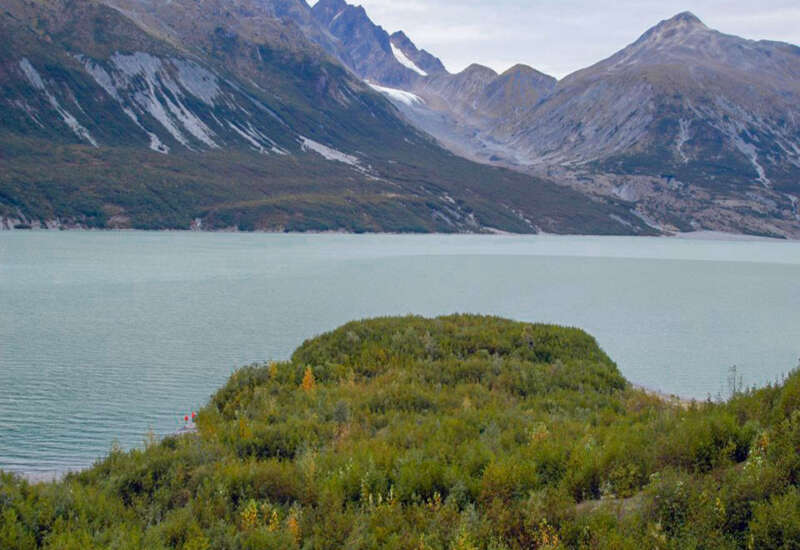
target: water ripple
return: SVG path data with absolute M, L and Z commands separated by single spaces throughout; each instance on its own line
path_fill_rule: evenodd
M 764 383 L 795 367 L 800 351 L 800 243 L 714 242 L 647 239 L 528 237 L 195 235 L 189 234 L 35 232 L 0 236 L 0 468 L 44 477 L 87 466 L 108 453 L 114 439 L 126 448 L 141 445 L 149 430 L 168 435 L 182 424 L 182 416 L 203 406 L 236 367 L 258 361 L 286 358 L 303 340 L 355 318 L 412 312 L 426 315 L 470 311 L 579 326 L 593 333 L 631 381 L 668 392 L 700 398 L 719 392 L 730 364 L 738 364 L 748 383 Z

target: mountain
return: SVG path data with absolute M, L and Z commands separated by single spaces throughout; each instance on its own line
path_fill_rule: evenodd
M 457 74 L 449 73 L 442 62 L 429 52 L 419 49 L 402 30 L 391 35 L 371 20 L 364 8 L 350 5 L 344 0 L 321 0 L 311 9 L 323 28 L 338 39 L 341 52 L 340 58 L 359 76 L 395 103 L 408 120 L 456 153 L 468 158 L 483 160 L 499 155 L 508 156 L 507 148 L 495 142 L 491 128 L 497 125 L 504 126 L 510 115 L 526 108 L 548 94 L 556 85 L 555 79 L 524 65 L 517 65 L 502 75 L 485 66 L 474 64 Z
M 337 38 L 318 23 L 311 9 L 302 0 L 110 0 L 106 3 L 89 0 L 5 0 L 0 23 L 0 164 L 0 226 L 183 228 L 266 230 L 591 232 L 610 233 L 652 233 L 621 200 L 597 201 L 539 178 L 475 164 L 449 153 L 406 122 L 395 107 L 341 63 L 348 58 Z M 396 61 L 399 72 L 415 73 Z
M 187 227 L 286 230 L 579 232 L 640 234 L 704 229 L 800 238 L 800 49 L 788 44 L 747 40 L 713 31 L 688 12 L 662 22 L 617 54 L 560 81 L 522 64 L 501 74 L 476 64 L 454 75 L 432 54 L 418 48 L 402 30 L 391 35 L 370 20 L 365 10 L 340 0 L 322 0 L 310 8 L 303 0 L 42 0 L 6 0 L 0 23 L 4 45 L 0 62 L 0 227 L 41 225 L 161 228 Z
M 468 158 L 493 161 L 509 157 L 509 150 L 497 137 L 527 109 L 549 95 L 556 86 L 556 79 L 520 63 L 500 75 L 490 68 L 475 63 L 458 74 L 443 74 L 435 75 L 417 82 L 412 90 L 422 99 L 406 112 L 409 119 L 421 129 L 436 137 L 440 142 Z M 439 116 L 431 116 L 428 110 L 432 110 Z
M 599 174 L 595 186 L 647 205 L 642 210 L 661 224 L 669 224 L 668 217 L 675 217 L 675 210 L 683 210 L 680 217 L 691 226 L 790 236 L 798 236 L 797 198 L 800 194 L 800 117 L 796 116 L 800 97 L 800 48 L 782 43 L 746 40 L 711 30 L 693 15 L 685 12 L 650 29 L 638 41 L 608 59 L 563 79 L 548 98 L 518 116 L 502 135 L 493 135 L 530 164 L 578 168 L 577 173 Z M 607 173 L 611 184 L 602 182 Z
M 390 36 L 390 40 L 393 47 L 393 50 L 399 59 L 404 58 L 410 60 L 413 65 L 412 69 L 416 72 L 430 75 L 445 74 L 447 71 L 442 61 L 425 50 L 420 50 L 416 46 L 403 31 L 398 31 Z
M 344 0 L 320 0 L 312 10 L 322 26 L 339 40 L 342 60 L 359 76 L 392 101 L 410 122 L 456 154 L 478 161 L 504 160 L 511 156 L 507 147 L 496 139 L 496 127 L 506 127 L 509 118 L 547 95 L 556 86 L 556 79 L 523 65 L 517 65 L 502 75 L 485 66 L 474 64 L 457 74 L 449 73 L 442 62 L 429 52 L 419 49 L 402 30 L 390 35 L 381 27 L 372 22 L 364 8 L 350 5 Z
M 336 40 L 316 22 L 310 8 L 304 0 L 233 0 L 226 2 L 207 0 L 200 2 L 165 2 L 157 0 L 107 0 L 106 4 L 113 6 L 143 26 L 160 35 L 173 37 L 176 42 L 183 43 L 203 38 L 203 34 L 197 34 L 197 29 L 224 22 L 238 33 L 246 35 L 251 40 L 265 40 L 286 49 L 308 49 L 309 42 L 315 43 L 330 55 L 338 59 L 343 53 Z M 292 22 L 297 28 L 292 29 Z
M 598 64 L 565 78 L 548 100 L 519 118 L 510 138 L 517 148 L 526 151 L 533 162 L 568 162 L 574 164 L 604 159 L 607 165 L 621 163 L 650 174 L 645 159 L 637 160 L 643 152 L 661 150 L 658 172 L 665 166 L 678 175 L 697 173 L 703 180 L 726 179 L 728 184 L 748 185 L 755 181 L 766 187 L 797 183 L 788 166 L 800 166 L 796 144 L 800 123 L 795 114 L 800 92 L 800 49 L 784 44 L 748 41 L 710 30 L 694 16 L 685 12 L 649 30 L 634 44 Z M 729 170 L 718 171 L 724 164 Z
M 619 198 L 633 202 L 637 216 L 663 231 L 708 229 L 800 238 L 800 121 L 796 107 L 800 102 L 800 48 L 784 43 L 746 40 L 711 30 L 688 11 L 656 25 L 631 45 L 607 59 L 558 81 L 522 64 L 501 75 L 477 64 L 456 75 L 440 72 L 404 81 L 374 80 L 384 94 L 395 102 L 409 121 L 458 154 L 478 161 L 506 166 L 552 180 L 593 196 Z
M 418 51 L 403 33 L 399 33 L 391 36 L 381 27 L 373 23 L 362 6 L 353 6 L 342 0 L 321 0 L 312 7 L 313 15 L 322 27 L 338 40 L 338 46 L 343 53 L 341 57 L 350 60 L 349 67 L 362 79 L 389 86 L 407 88 L 419 79 L 430 74 L 413 61 L 418 61 L 433 73 L 445 71 L 442 63 L 426 52 Z

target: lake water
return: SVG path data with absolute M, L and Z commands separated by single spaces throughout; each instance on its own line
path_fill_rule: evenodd
M 800 243 L 781 242 L 581 237 L 276 235 L 116 232 L 15 232 L 0 234 L 0 468 L 37 476 L 86 466 L 107 452 L 115 438 L 125 447 L 141 444 L 150 427 L 159 435 L 177 430 L 185 413 L 200 408 L 237 366 L 270 359 L 285 359 L 303 340 L 353 319 L 382 315 L 414 313 L 428 316 L 456 312 L 490 313 L 517 319 L 577 326 L 592 332 L 631 382 L 670 393 L 701 399 L 724 391 L 729 368 L 735 364 L 747 384 L 764 384 L 795 368 L 800 354 Z

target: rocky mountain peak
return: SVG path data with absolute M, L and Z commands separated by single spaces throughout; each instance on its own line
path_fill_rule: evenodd
M 342 0 L 321 0 L 312 7 L 312 14 L 319 24 L 337 40 L 337 50 L 341 53 L 340 58 L 348 58 L 345 64 L 362 79 L 393 88 L 405 88 L 416 80 L 430 74 L 421 65 L 434 64 L 437 60 L 425 52 L 420 52 L 409 40 L 404 48 L 398 48 L 384 29 L 372 22 L 363 6 L 353 6 Z
M 403 31 L 398 31 L 390 36 L 391 44 L 398 49 L 420 69 L 421 69 L 428 75 L 442 74 L 447 72 L 445 67 L 441 60 L 425 50 L 420 50 Z
M 463 75 L 480 76 L 484 76 L 488 78 L 494 78 L 499 75 L 492 69 L 483 65 L 476 63 L 470 65 L 459 74 Z
M 531 78 L 539 78 L 555 82 L 555 79 L 551 76 L 541 72 L 525 64 L 517 64 L 505 71 L 501 76 L 521 76 Z
M 401 31 L 397 31 L 391 35 L 391 39 L 400 43 L 408 43 L 412 41 L 410 39 L 404 31 L 400 30 Z
M 503 74 L 511 74 L 523 72 L 537 72 L 533 68 L 525 64 L 519 63 L 506 70 Z
M 677 26 L 698 27 L 707 28 L 706 26 L 696 15 L 689 11 L 684 11 L 665 21 L 664 24 L 668 25 Z
M 654 44 L 660 44 L 668 42 L 679 42 L 686 38 L 699 32 L 706 32 L 710 30 L 699 18 L 690 12 L 686 11 L 678 14 L 672 18 L 662 21 L 643 35 L 639 41 Z
M 324 24 L 330 24 L 336 19 L 340 18 L 342 14 L 349 11 L 356 12 L 356 8 L 350 5 L 344 0 L 319 0 L 312 8 L 313 14 L 317 20 Z
M 311 8 L 317 11 L 341 11 L 349 6 L 345 0 L 320 0 Z

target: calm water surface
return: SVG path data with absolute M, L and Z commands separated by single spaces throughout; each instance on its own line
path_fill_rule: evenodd
M 795 368 L 800 352 L 800 243 L 581 237 L 385 236 L 154 233 L 18 232 L 0 234 L 0 468 L 37 475 L 84 467 L 107 452 L 115 438 L 125 447 L 140 445 L 150 426 L 158 434 L 174 432 L 186 412 L 200 408 L 236 367 L 253 362 L 286 358 L 303 340 L 356 318 L 393 314 L 491 313 L 517 319 L 578 326 L 591 332 L 632 382 L 683 396 L 701 398 L 723 392 L 728 369 L 735 363 L 747 384 L 764 384 Z

